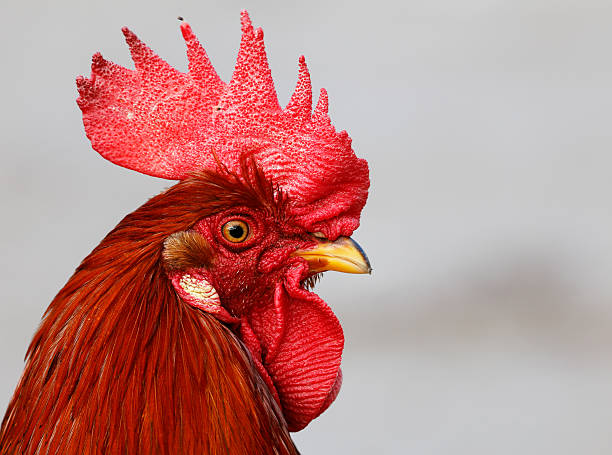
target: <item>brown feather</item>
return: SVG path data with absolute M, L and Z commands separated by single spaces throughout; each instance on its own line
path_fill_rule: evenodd
M 206 244 L 186 232 L 201 218 L 234 205 L 250 205 L 278 210 L 282 200 L 252 161 L 243 160 L 251 177 L 245 182 L 228 173 L 195 175 L 153 198 L 121 222 L 82 263 L 48 308 L 28 350 L 26 367 L 5 415 L 0 432 L 0 454 L 80 454 L 84 453 L 167 454 L 297 454 L 278 407 L 254 367 L 247 350 L 228 328 L 212 317 L 184 303 L 176 294 L 166 277 L 161 253 L 166 239 L 166 265 L 172 268 L 188 264 L 200 264 L 211 259 Z M 185 253 L 186 245 L 200 249 L 193 256 Z
M 193 268 L 207 267 L 211 265 L 214 257 L 209 244 L 202 235 L 195 231 L 181 231 L 171 235 L 165 240 L 162 255 L 164 265 L 167 271 L 181 271 Z

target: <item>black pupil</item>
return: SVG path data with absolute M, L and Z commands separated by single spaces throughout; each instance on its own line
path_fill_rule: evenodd
M 233 224 L 235 225 L 230 226 L 228 230 L 229 235 L 234 238 L 238 239 L 242 238 L 244 234 L 244 227 L 238 224 Z

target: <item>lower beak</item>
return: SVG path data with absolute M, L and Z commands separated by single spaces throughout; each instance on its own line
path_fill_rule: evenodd
M 314 248 L 305 250 L 297 250 L 292 255 L 301 257 L 307 261 L 311 272 L 315 273 L 333 270 L 348 273 L 362 274 L 371 273 L 371 266 L 366 254 L 358 244 L 352 238 L 346 237 L 339 237 L 336 241 L 332 242 L 328 241 L 319 242 Z

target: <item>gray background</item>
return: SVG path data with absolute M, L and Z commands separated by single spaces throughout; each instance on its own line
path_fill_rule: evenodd
M 187 63 L 176 17 L 182 14 L 192 25 L 225 81 L 230 77 L 239 40 L 239 9 L 247 7 L 256 26 L 264 27 L 270 63 L 281 102 L 286 104 L 296 79 L 298 54 L 306 54 L 316 90 L 324 85 L 330 93 L 331 116 L 337 128 L 349 130 L 358 154 L 371 162 L 372 191 L 356 237 L 370 255 L 375 270 L 371 277 L 328 274 L 317 288 L 342 320 L 346 335 L 343 390 L 333 407 L 294 438 L 304 453 L 527 454 L 603 454 L 612 451 L 612 253 L 612 128 L 612 5 L 609 1 L 481 0 L 343 2 L 323 1 L 177 2 L 75 1 L 2 2 L 0 14 L 0 128 L 0 202 L 2 207 L 0 271 L 0 406 L 3 412 L 23 367 L 23 355 L 45 308 L 81 260 L 120 219 L 170 183 L 118 168 L 93 153 L 83 132 L 74 83 L 76 74 L 89 74 L 90 55 L 97 50 L 122 65 L 132 65 L 119 28 L 127 24 L 168 62 L 184 71 Z

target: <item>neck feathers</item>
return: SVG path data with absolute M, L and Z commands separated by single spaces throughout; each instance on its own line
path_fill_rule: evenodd
M 163 240 L 174 232 L 187 229 L 205 215 L 207 188 L 205 179 L 200 181 L 200 194 L 196 182 L 188 180 L 155 197 L 122 221 L 82 263 L 50 305 L 28 350 L 26 368 L 9 406 L 0 431 L 0 454 L 61 453 L 130 453 L 297 454 L 277 405 L 254 368 L 246 349 L 230 330 L 214 318 L 183 303 L 175 293 L 165 275 L 161 261 Z M 187 207 L 186 200 L 198 207 Z M 214 191 L 220 190 L 216 181 Z

